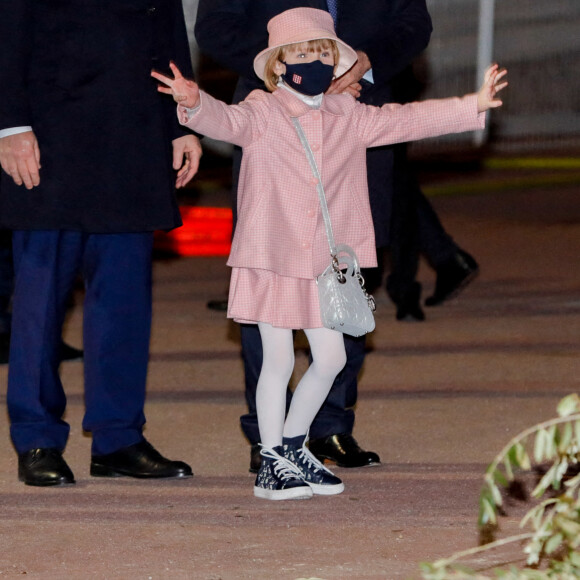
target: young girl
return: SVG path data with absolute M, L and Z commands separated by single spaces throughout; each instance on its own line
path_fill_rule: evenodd
M 495 94 L 507 85 L 496 65 L 489 68 L 480 92 L 466 97 L 378 107 L 361 104 L 349 95 L 323 95 L 333 78 L 344 74 L 358 59 L 354 50 L 336 37 L 331 16 L 325 11 L 298 7 L 274 17 L 268 24 L 269 46 L 255 58 L 254 69 L 271 93 L 257 90 L 239 105 L 229 106 L 200 91 L 193 81 L 184 79 L 175 65 L 170 64 L 175 79 L 153 72 L 152 76 L 162 83 L 158 90 L 175 98 L 181 123 L 200 133 L 242 146 L 243 155 L 238 194 L 238 220 L 228 263 L 232 270 L 227 316 L 241 323 L 258 323 L 263 345 L 263 364 L 257 388 L 257 409 L 262 449 L 262 463 L 254 487 L 255 496 L 267 499 L 300 499 L 316 494 L 331 495 L 343 492 L 344 484 L 309 452 L 306 443 L 309 427 L 346 360 L 342 333 L 322 327 L 315 279 L 329 264 L 329 250 L 315 183 L 305 152 L 291 120 L 298 118 L 312 149 L 322 178 L 335 239 L 354 248 L 362 267 L 376 267 L 375 243 L 366 182 L 366 148 L 484 127 L 486 110 L 502 105 Z M 285 418 L 286 389 L 294 366 L 293 329 L 303 329 L 309 341 L 313 361 L 295 390 L 290 407 Z

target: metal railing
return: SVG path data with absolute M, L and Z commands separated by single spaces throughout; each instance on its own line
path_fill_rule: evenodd
M 543 150 L 562 151 L 580 148 L 580 0 L 497 0 L 426 0 L 434 23 L 434 31 L 428 50 L 416 61 L 415 70 L 424 87 L 421 99 L 460 95 L 477 89 L 482 80 L 483 71 L 489 62 L 497 61 L 508 69 L 510 86 L 506 89 L 502 110 L 490 112 L 489 133 L 483 137 L 492 149 L 516 153 Z M 481 143 L 468 134 L 434 139 L 413 145 L 413 153 L 428 153 L 434 149 L 475 148 Z

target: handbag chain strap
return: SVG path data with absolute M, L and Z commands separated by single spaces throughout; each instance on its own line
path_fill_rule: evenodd
M 333 260 L 333 266 L 337 259 L 337 251 L 332 229 L 329 213 L 321 177 L 313 154 L 308 141 L 298 118 L 292 117 L 291 119 L 298 135 L 300 141 L 303 146 L 310 166 L 314 177 L 317 179 L 317 191 L 321 207 L 326 233 L 330 249 L 330 253 Z

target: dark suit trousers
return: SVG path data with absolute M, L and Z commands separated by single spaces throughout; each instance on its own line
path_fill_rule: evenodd
M 59 350 L 67 304 L 78 273 L 82 272 L 86 287 L 84 307 L 83 334 L 86 411 L 82 428 L 93 433 L 92 454 L 106 454 L 140 441 L 145 420 L 143 412 L 151 325 L 151 254 L 153 237 L 151 233 L 123 234 L 88 234 L 81 232 L 52 230 L 48 231 L 15 231 L 13 235 L 15 282 L 7 402 L 11 425 L 11 437 L 17 452 L 22 453 L 30 449 L 51 447 L 64 450 L 70 427 L 63 419 L 66 399 L 58 371 L 60 361 Z
M 13 291 L 13 280 L 14 276 L 13 271 L 11 234 L 10 230 L 0 229 L 0 334 L 7 334 L 10 332 L 11 318 L 9 307 Z
M 394 162 L 393 181 L 394 185 L 392 213 L 390 227 L 390 243 L 391 269 L 387 279 L 387 290 L 391 298 L 395 303 L 400 304 L 413 297 L 414 302 L 419 300 L 420 286 L 415 279 L 419 263 L 419 241 L 417 207 L 417 199 L 421 193 L 407 158 L 407 144 L 396 144 L 394 148 Z
M 419 301 L 420 286 L 416 279 L 419 263 L 419 254 L 423 254 L 432 267 L 436 269 L 452 258 L 458 250 L 457 245 L 444 229 L 435 211 L 421 189 L 414 169 L 407 156 L 407 143 L 394 146 L 394 183 L 393 206 L 390 231 L 391 271 L 387 279 L 387 292 L 396 303 L 404 303 L 406 298 L 412 301 Z
M 453 259 L 459 248 L 452 238 L 446 231 L 442 225 L 437 214 L 430 203 L 421 190 L 417 182 L 415 180 L 416 192 L 416 201 L 419 243 L 419 250 L 425 256 L 432 267 L 437 269 L 447 262 Z
M 365 337 L 355 338 L 345 335 L 345 345 L 347 357 L 346 366 L 336 378 L 328 396 L 313 422 L 310 429 L 309 436 L 313 439 L 341 433 L 352 433 L 354 422 L 354 412 L 352 408 L 355 404 L 357 399 L 357 378 L 363 365 L 365 352 Z M 240 420 L 242 429 L 248 440 L 253 444 L 260 441 L 256 408 L 256 389 L 263 358 L 261 338 L 257 325 L 243 324 L 241 328 L 242 355 L 245 369 L 245 395 L 249 413 L 241 416 Z M 288 389 L 287 396 L 287 408 L 293 393 Z

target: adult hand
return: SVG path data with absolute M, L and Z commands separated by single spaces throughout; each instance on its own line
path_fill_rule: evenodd
M 371 67 L 370 61 L 367 55 L 362 51 L 357 51 L 358 61 L 344 74 L 333 81 L 330 87 L 326 92 L 326 94 L 340 94 L 345 93 L 350 94 L 357 98 L 360 96 L 361 86 L 359 82 Z
M 27 131 L 20 133 L 0 138 L 0 165 L 5 172 L 11 176 L 16 184 L 20 185 L 24 184 L 27 189 L 31 189 L 40 184 L 40 153 L 37 140 L 32 131 Z
M 197 172 L 199 167 L 199 163 L 202 153 L 202 148 L 198 138 L 193 135 L 186 135 L 172 141 L 173 149 L 173 168 L 178 170 L 176 182 L 176 187 L 179 188 L 183 187 L 194 177 Z
M 500 82 L 503 77 L 507 74 L 507 69 L 500 70 L 499 65 L 495 64 L 487 68 L 484 79 L 484 83 L 478 93 L 478 112 L 481 113 L 486 111 L 491 108 L 499 107 L 503 104 L 501 100 L 496 98 L 496 94 L 508 85 L 507 81 Z
M 158 87 L 158 91 L 167 94 L 173 95 L 174 100 L 179 104 L 189 108 L 194 108 L 198 106 L 199 102 L 199 87 L 195 82 L 184 78 L 176 65 L 170 61 L 170 67 L 174 75 L 174 79 L 154 71 L 151 72 L 151 76 L 163 84 Z

